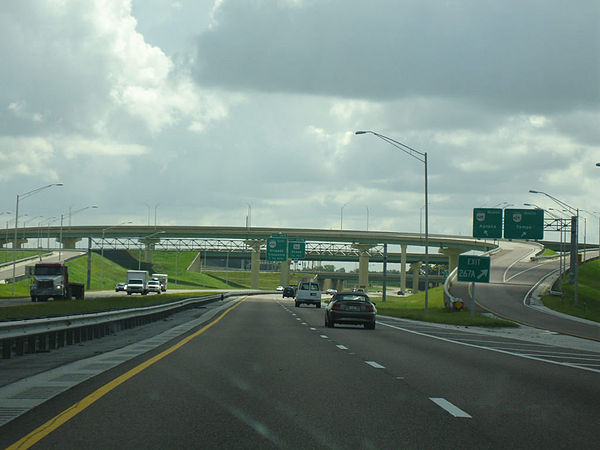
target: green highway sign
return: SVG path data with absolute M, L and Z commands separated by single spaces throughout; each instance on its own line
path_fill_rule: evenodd
M 296 260 L 304 259 L 306 256 L 305 243 L 305 239 L 295 238 L 289 238 L 288 243 L 288 258 Z
M 504 215 L 504 238 L 511 239 L 526 239 L 539 240 L 543 239 L 544 229 L 544 211 L 541 209 L 506 209 Z
M 287 261 L 287 235 L 273 235 L 267 239 L 266 253 L 266 257 L 267 261 L 274 262 L 282 262 Z
M 473 238 L 488 238 L 493 239 L 502 237 L 502 209 L 498 208 L 474 208 L 473 213 Z
M 461 282 L 470 282 L 489 283 L 490 275 L 490 257 L 483 256 L 459 255 L 457 280 Z

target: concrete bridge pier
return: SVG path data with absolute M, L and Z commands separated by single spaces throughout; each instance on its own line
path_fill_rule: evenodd
M 412 290 L 413 294 L 415 294 L 419 292 L 420 269 L 422 265 L 422 262 L 418 262 L 411 264 L 410 269 L 413 275 L 413 283 Z
M 336 288 L 337 292 L 342 292 L 344 289 L 344 281 L 343 279 L 340 279 L 336 280 Z
M 468 251 L 468 250 L 452 248 L 443 248 L 441 249 L 440 250 L 440 254 L 441 253 L 448 256 L 449 258 L 449 270 L 448 268 L 449 273 L 455 268 L 458 266 L 458 259 L 459 255 L 463 253 Z
M 152 264 L 153 260 L 153 253 L 155 249 L 156 244 L 160 243 L 160 239 L 156 238 L 145 238 L 138 241 L 144 245 L 143 254 L 143 262 Z
M 406 292 L 406 275 L 407 253 L 407 245 L 402 243 L 401 248 L 401 272 L 400 289 L 402 292 Z
M 16 244 L 14 239 L 9 239 L 11 240 L 7 241 L 12 243 L 12 248 L 17 249 L 21 249 L 24 243 L 25 245 L 28 241 L 28 239 L 26 239 L 20 238 L 22 239 L 17 239 Z
M 251 289 L 259 289 L 260 259 L 261 254 L 260 252 L 261 246 L 267 242 L 264 240 L 247 240 L 245 244 L 252 248 L 251 259 Z
M 286 261 L 280 263 L 280 285 L 284 287 L 289 285 L 290 275 L 290 269 L 291 259 L 287 259 Z
M 353 244 L 352 248 L 356 248 L 359 252 L 359 287 L 365 289 L 365 292 L 368 288 L 368 278 L 369 250 L 374 247 L 374 245 L 368 244 Z
M 59 238 L 57 238 L 57 242 L 59 242 L 62 244 L 62 248 L 65 249 L 75 249 L 76 247 L 76 243 L 80 241 L 81 241 L 82 238 L 74 237 L 63 237 L 62 240 Z

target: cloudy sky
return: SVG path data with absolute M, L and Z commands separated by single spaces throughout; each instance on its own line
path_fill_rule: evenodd
M 73 224 L 154 223 L 155 214 L 159 225 L 208 225 L 243 226 L 250 208 L 252 226 L 339 229 L 343 207 L 343 229 L 371 230 L 418 232 L 423 226 L 424 164 L 371 135 L 354 136 L 354 130 L 373 130 L 429 154 L 430 233 L 471 235 L 472 208 L 529 202 L 545 207 L 558 207 L 545 196 L 527 193 L 534 188 L 592 213 L 600 210 L 600 100 L 600 4 L 597 0 L 415 1 L 387 0 L 9 0 L 0 2 L 0 212 L 15 211 L 15 196 L 50 183 L 64 183 L 23 200 L 19 209 L 31 226 L 46 218 L 97 205 L 72 217 Z M 598 215 L 588 216 L 588 241 L 598 239 Z M 11 215 L 0 216 L 2 227 Z

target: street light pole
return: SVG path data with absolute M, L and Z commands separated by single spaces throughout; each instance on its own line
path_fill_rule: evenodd
M 542 194 L 551 199 L 562 207 L 567 209 L 568 213 L 572 215 L 571 220 L 571 248 L 570 257 L 572 278 L 572 282 L 574 285 L 574 296 L 573 303 L 576 308 L 578 305 L 578 248 L 579 224 L 579 208 L 575 208 L 556 198 L 542 191 L 529 190 L 530 193 L 538 194 Z
M 341 208 L 340 213 L 340 230 L 343 230 L 343 209 L 350 203 L 346 202 Z
M 47 188 L 54 186 L 63 186 L 63 183 L 53 183 L 27 192 L 23 194 L 17 194 L 16 198 L 15 219 L 14 239 L 13 248 L 13 256 L 12 279 L 12 295 L 14 296 L 15 292 L 16 272 L 16 248 L 18 244 L 17 241 L 18 217 L 19 215 L 19 202 L 24 199 L 37 193 Z
M 428 308 L 429 269 L 429 234 L 428 187 L 428 157 L 427 152 L 420 152 L 400 142 L 378 133 L 371 131 L 356 131 L 355 135 L 371 134 L 381 139 L 412 157 L 416 159 L 424 164 L 424 178 L 425 226 L 425 312 Z

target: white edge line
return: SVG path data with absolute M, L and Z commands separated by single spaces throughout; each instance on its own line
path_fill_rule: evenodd
M 600 370 L 562 362 L 548 360 L 546 359 L 520 354 L 498 349 L 472 344 L 465 343 L 458 341 L 418 332 L 388 324 L 383 322 L 378 322 L 379 324 L 410 333 L 435 339 L 451 343 L 492 351 L 509 355 L 538 361 L 573 368 L 598 373 L 600 373 Z
M 472 416 L 467 413 L 454 405 L 450 402 L 443 398 L 438 398 L 430 397 L 429 399 L 435 403 L 443 409 L 455 417 L 462 418 L 472 418 Z

